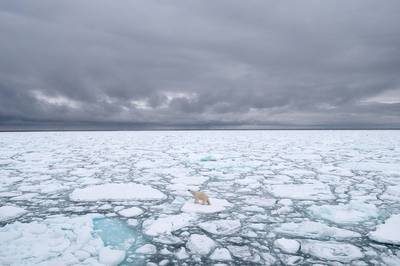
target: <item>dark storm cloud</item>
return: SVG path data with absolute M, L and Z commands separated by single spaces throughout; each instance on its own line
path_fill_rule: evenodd
M 302 127 L 318 128 L 341 127 L 400 127 L 400 17 L 400 3 L 396 1 L 290 1 L 70 1 L 10 1 L 0 1 L 0 128 L 63 127 L 79 128 L 92 127 L 130 128 L 185 127 L 289 128 Z

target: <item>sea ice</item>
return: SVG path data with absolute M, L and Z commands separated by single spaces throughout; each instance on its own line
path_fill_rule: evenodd
M 70 199 L 74 201 L 102 201 L 100 200 L 109 201 L 134 200 L 160 200 L 166 198 L 164 194 L 158 190 L 151 187 L 151 186 L 133 183 L 110 183 L 106 184 L 90 186 L 80 189 L 75 189 L 70 195 Z
M 177 259 L 182 260 L 186 259 L 190 256 L 187 253 L 185 248 L 183 247 L 182 247 L 175 253 L 175 257 L 176 255 Z
M 183 205 L 181 209 L 183 212 L 192 213 L 215 213 L 224 211 L 226 208 L 231 206 L 231 205 L 228 201 L 224 199 L 220 199 L 210 198 L 210 205 L 206 205 L 194 203 L 194 200 L 192 199 L 188 201 Z
M 155 220 L 149 219 L 151 220 L 147 220 L 143 223 L 144 233 L 150 236 L 155 236 L 163 234 L 169 234 L 174 231 L 178 230 L 184 227 L 191 225 L 195 217 L 193 215 L 182 213 L 183 214 L 172 215 L 159 218 Z
M 206 255 L 210 253 L 212 249 L 216 246 L 215 242 L 210 238 L 205 235 L 193 234 L 192 234 L 189 239 L 186 245 L 189 250 L 193 253 L 201 255 Z
M 231 261 L 232 259 L 231 255 L 228 249 L 224 248 L 216 248 L 212 254 L 211 254 L 210 258 L 211 260 L 224 261 Z
M 209 177 L 195 176 L 192 176 L 188 177 L 183 177 L 175 178 L 170 181 L 173 183 L 179 184 L 192 185 L 200 185 L 205 182 L 208 178 Z
M 198 226 L 204 230 L 212 234 L 219 235 L 229 235 L 235 233 L 239 231 L 241 226 L 240 220 L 228 220 L 224 219 L 222 220 L 217 220 L 200 223 Z
M 144 211 L 140 208 L 136 207 L 132 207 L 130 208 L 124 209 L 118 212 L 119 215 L 130 218 L 131 217 L 135 217 L 141 215 L 143 212 Z
M 347 264 L 353 260 L 360 259 L 363 257 L 363 254 L 359 248 L 351 244 L 343 243 L 332 241 L 305 240 L 301 241 L 301 252 L 306 253 L 318 258 L 323 259 L 342 262 Z
M 2 222 L 7 221 L 12 219 L 17 218 L 27 213 L 28 212 L 24 209 L 19 207 L 13 206 L 9 206 L 8 205 L 0 207 L 0 222 Z
M 105 248 L 100 249 L 99 256 L 99 262 L 102 264 L 109 266 L 116 266 L 120 264 L 125 258 L 126 254 L 125 251 L 119 250 L 115 250 L 108 247 L 103 247 Z
M 98 262 L 108 265 L 115 265 L 122 261 L 125 253 L 124 251 L 120 251 L 105 249 L 103 241 L 93 231 L 93 218 L 99 215 L 86 215 L 71 218 L 60 216 L 49 218 L 40 222 L 21 223 L 19 222 L 8 224 L 0 229 L 0 265 L 34 265 L 38 264 L 53 265 L 82 264 L 95 260 L 99 255 L 100 261 Z
M 275 196 L 281 198 L 286 198 L 304 200 L 328 200 L 335 199 L 331 192 L 329 187 L 325 184 L 315 182 L 317 183 L 297 184 L 287 184 L 271 185 L 268 190 Z
M 286 253 L 293 254 L 297 253 L 299 251 L 300 247 L 300 243 L 297 241 L 292 239 L 280 238 L 281 239 L 276 239 L 274 242 L 274 246 L 279 249 Z
M 396 214 L 398 215 L 393 215 L 382 224 L 381 224 L 377 226 L 375 231 L 369 233 L 369 237 L 373 240 L 378 242 L 391 244 L 400 245 L 400 214 Z
M 359 233 L 344 229 L 329 226 L 325 224 L 317 222 L 309 221 L 304 221 L 297 223 L 284 223 L 279 225 L 279 226 L 273 230 L 278 233 L 283 234 L 294 236 L 309 238 L 324 239 L 328 239 L 332 238 L 337 239 L 343 239 L 361 237 Z
M 400 199 L 400 185 L 394 185 L 392 186 L 387 186 L 386 190 L 380 198 L 384 200 L 390 200 L 399 201 Z
M 142 246 L 135 250 L 137 251 L 134 252 L 141 254 L 145 254 L 149 255 L 158 253 L 157 252 L 157 250 L 156 246 L 155 246 L 151 244 L 146 244 Z
M 348 204 L 328 205 L 317 206 L 315 205 L 308 208 L 308 210 L 313 216 L 331 221 L 335 223 L 342 224 L 348 224 L 361 222 L 378 216 L 378 210 L 375 205 L 366 203 L 359 201 L 352 201 Z

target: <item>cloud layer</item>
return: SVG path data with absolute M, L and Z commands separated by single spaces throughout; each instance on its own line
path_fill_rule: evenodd
M 400 1 L 390 0 L 382 2 L 363 0 L 341 2 L 335 1 L 160 1 L 104 1 L 53 0 L 33 1 L 6 0 L 0 3 L 0 129 L 25 128 L 275 128 L 400 128 Z

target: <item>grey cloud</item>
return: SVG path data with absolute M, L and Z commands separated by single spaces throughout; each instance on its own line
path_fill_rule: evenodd
M 392 96 L 400 91 L 400 53 L 399 2 L 390 0 L 384 2 L 353 0 L 342 3 L 331 1 L 284 2 L 280 1 L 138 1 L 120 2 L 98 1 L 45 1 L 37 2 L 12 0 L 0 2 L 0 129 L 41 127 L 50 128 L 214 128 L 313 128 L 317 127 L 326 128 L 400 128 L 399 102 L 382 102 L 378 96 L 390 91 Z

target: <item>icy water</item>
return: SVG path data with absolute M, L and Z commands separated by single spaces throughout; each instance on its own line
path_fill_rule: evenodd
M 185 132 L 162 131 L 158 132 L 66 132 L 0 133 L 0 265 L 169 265 L 331 265 L 400 265 L 400 131 L 191 131 Z M 194 204 L 188 189 L 206 191 L 211 199 L 211 207 Z

